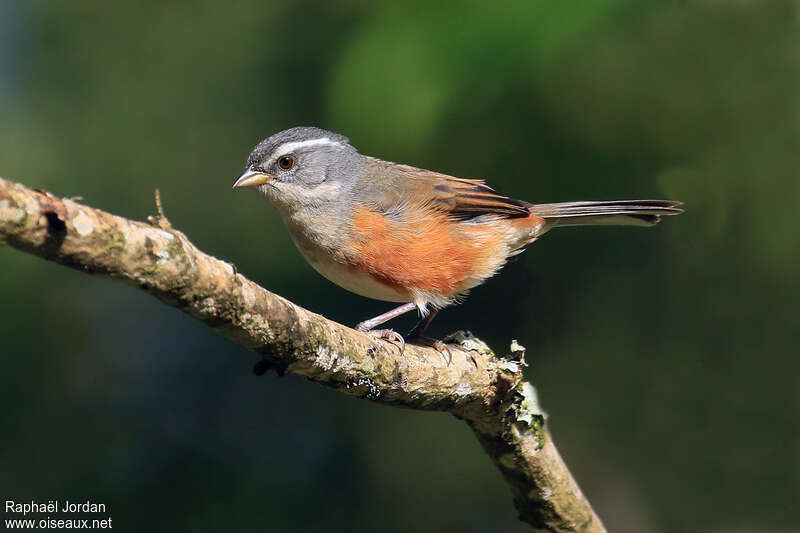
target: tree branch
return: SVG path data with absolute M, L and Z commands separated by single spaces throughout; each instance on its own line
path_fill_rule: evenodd
M 513 343 L 510 356 L 498 356 L 473 336 L 459 332 L 451 339 L 461 347 L 453 350 L 453 360 L 449 366 L 433 348 L 408 345 L 403 355 L 392 345 L 303 309 L 247 279 L 231 265 L 199 251 L 184 234 L 172 228 L 159 205 L 159 216 L 150 217 L 150 224 L 128 220 L 82 204 L 0 179 L 0 243 L 91 274 L 109 277 L 138 288 L 179 309 L 262 356 L 261 368 L 298 374 L 345 393 L 381 403 L 419 409 L 448 411 L 468 423 L 512 490 L 521 520 L 546 531 L 606 531 L 560 457 L 549 435 L 532 386 L 523 381 L 524 349 Z

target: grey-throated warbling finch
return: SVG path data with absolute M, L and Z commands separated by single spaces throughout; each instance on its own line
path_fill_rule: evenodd
M 399 307 L 359 324 L 355 328 L 399 343 L 402 352 L 404 339 L 391 329 L 374 329 L 389 320 L 417 308 L 422 318 L 409 334 L 409 339 L 433 346 L 449 357 L 449 351 L 444 343 L 421 336 L 439 309 L 451 304 L 498 271 L 507 260 L 554 227 L 594 225 L 649 226 L 658 223 L 661 215 L 681 214 L 680 202 L 657 200 L 587 201 L 543 204 L 534 204 L 500 195 L 481 180 L 465 179 L 362 155 L 341 135 L 313 127 L 296 127 L 275 134 L 259 143 L 248 157 L 247 168 L 232 187 L 256 187 L 277 206 L 299 251 L 318 272 L 343 288 L 369 298 L 402 303 Z

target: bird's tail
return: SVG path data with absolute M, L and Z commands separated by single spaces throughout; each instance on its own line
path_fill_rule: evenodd
M 530 213 L 546 219 L 549 227 L 600 225 L 642 226 L 652 226 L 659 222 L 660 216 L 680 214 L 684 211 L 678 207 L 682 203 L 668 200 L 624 200 L 620 201 L 589 201 L 543 204 L 535 204 L 530 207 Z

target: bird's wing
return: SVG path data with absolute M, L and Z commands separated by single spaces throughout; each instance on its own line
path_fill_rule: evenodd
M 483 215 L 495 215 L 506 218 L 528 217 L 531 204 L 499 194 L 481 180 L 460 178 L 419 168 L 380 161 L 376 169 L 382 176 L 381 182 L 385 183 L 388 190 L 393 191 L 383 197 L 390 203 L 407 202 L 412 199 L 428 207 L 444 213 L 455 220 L 467 220 Z

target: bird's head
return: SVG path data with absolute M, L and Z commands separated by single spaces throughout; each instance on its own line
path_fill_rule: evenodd
M 275 134 L 257 144 L 248 159 L 246 171 L 234 182 L 233 187 L 258 187 L 259 191 L 273 201 L 279 208 L 290 212 L 304 207 L 319 206 L 342 199 L 355 181 L 363 165 L 362 157 L 345 136 L 314 127 L 295 127 Z

